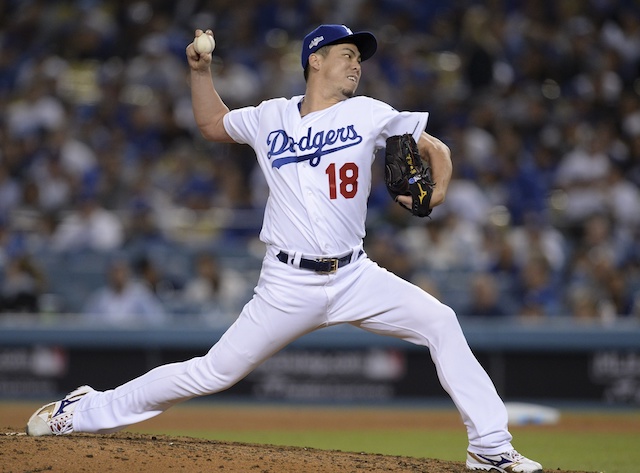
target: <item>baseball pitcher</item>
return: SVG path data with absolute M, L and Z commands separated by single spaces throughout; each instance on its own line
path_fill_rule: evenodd
M 71 432 L 110 433 L 157 415 L 179 402 L 221 391 L 235 384 L 266 359 L 302 335 L 324 327 L 346 323 L 377 334 L 396 337 L 429 349 L 441 383 L 459 410 L 468 433 L 467 464 L 468 469 L 514 473 L 541 473 L 542 465 L 519 454 L 511 444 L 506 409 L 487 373 L 472 354 L 453 310 L 428 293 L 380 267 L 367 256 L 363 243 L 373 165 L 385 166 L 385 180 L 392 198 L 417 217 L 429 216 L 431 209 L 444 201 L 452 170 L 449 147 L 426 132 L 428 112 L 401 112 L 376 99 L 355 95 L 362 73 L 361 62 L 370 58 L 378 48 L 374 35 L 368 32 L 353 32 L 344 25 L 321 25 L 304 38 L 300 55 L 307 86 L 304 95 L 267 100 L 257 105 L 230 111 L 216 91 L 210 67 L 212 42 L 198 41 L 200 53 L 191 44 L 185 49 L 191 72 L 193 114 L 200 131 L 208 141 L 250 144 L 270 189 L 260 236 L 267 249 L 254 295 L 235 322 L 206 355 L 183 362 L 161 366 L 114 389 L 101 392 L 85 386 L 38 410 L 27 423 L 29 435 L 67 434 Z M 374 163 L 377 150 L 386 148 L 385 163 Z M 196 30 L 196 37 L 212 32 Z

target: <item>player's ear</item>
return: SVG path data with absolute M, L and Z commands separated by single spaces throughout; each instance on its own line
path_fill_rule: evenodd
M 316 54 L 317 53 L 312 53 L 309 57 L 308 61 L 309 67 L 318 70 L 318 69 L 320 65 L 321 59 L 320 55 Z

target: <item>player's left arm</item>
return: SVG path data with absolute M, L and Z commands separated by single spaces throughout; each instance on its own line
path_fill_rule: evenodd
M 432 208 L 443 203 L 445 199 L 446 194 L 452 175 L 452 167 L 451 152 L 449 147 L 439 139 L 423 131 L 417 143 L 421 158 L 429 164 L 431 168 L 432 178 L 435 184 L 431 198 L 430 207 Z

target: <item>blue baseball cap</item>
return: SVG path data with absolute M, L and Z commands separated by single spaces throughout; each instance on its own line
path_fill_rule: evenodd
M 303 41 L 301 59 L 303 70 L 307 65 L 309 56 L 322 47 L 333 44 L 344 43 L 353 43 L 358 47 L 362 61 L 369 59 L 377 51 L 377 41 L 375 37 L 372 33 L 366 31 L 353 33 L 349 28 L 344 25 L 325 24 L 318 27 L 304 37 Z

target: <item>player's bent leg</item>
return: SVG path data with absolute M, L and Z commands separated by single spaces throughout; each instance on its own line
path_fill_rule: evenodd
M 352 324 L 371 332 L 403 339 L 416 344 L 428 347 L 441 384 L 451 397 L 458 409 L 466 426 L 469 440 L 469 451 L 486 454 L 497 454 L 513 449 L 510 443 L 512 438 L 507 428 L 507 411 L 491 380 L 472 352 L 468 345 L 454 311 L 426 292 L 381 268 L 373 270 L 369 268 L 357 282 L 374 288 L 384 287 L 385 291 L 368 291 L 366 300 L 352 295 L 352 307 L 368 308 L 370 316 L 352 322 Z

